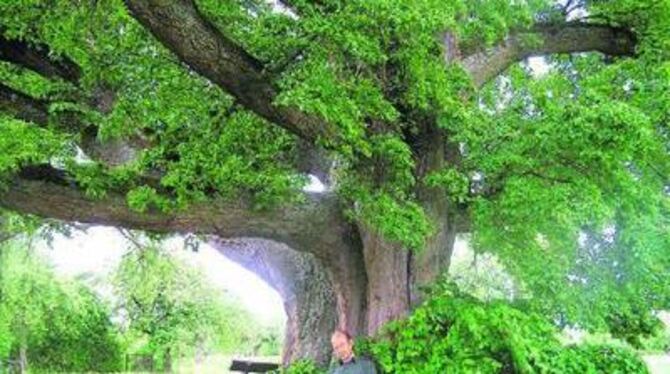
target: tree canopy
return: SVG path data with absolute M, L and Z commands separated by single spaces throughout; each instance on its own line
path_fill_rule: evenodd
M 334 226 L 322 216 L 343 217 L 420 257 L 440 230 L 470 232 L 476 250 L 496 254 L 508 271 L 522 283 L 531 304 L 565 324 L 614 328 L 618 315 L 639 316 L 670 306 L 669 222 L 670 0 L 483 1 L 297 0 L 276 1 L 150 0 L 71 1 L 1 0 L 0 5 L 0 149 L 1 205 L 8 210 L 71 221 L 107 224 L 154 231 L 194 232 L 229 237 L 262 237 L 290 245 L 310 243 Z M 329 189 L 318 197 L 303 192 L 311 174 L 320 178 Z M 543 55 L 549 71 L 539 76 L 526 58 Z M 445 218 L 435 201 L 447 206 Z

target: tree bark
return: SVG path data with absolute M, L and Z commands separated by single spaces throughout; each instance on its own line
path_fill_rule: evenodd
M 512 64 L 534 55 L 547 55 L 559 53 L 569 53 L 595 51 L 612 56 L 633 56 L 636 51 L 637 40 L 632 30 L 605 25 L 596 25 L 581 23 L 563 23 L 565 24 L 545 25 L 539 24 L 530 29 L 515 33 L 511 35 L 501 43 L 488 49 L 471 54 L 464 58 L 462 62 L 464 67 L 470 74 L 476 87 L 480 87 L 503 72 Z
M 256 274 L 277 291 L 283 300 L 287 318 L 282 358 L 284 366 L 300 358 L 311 358 L 321 364 L 326 364 L 330 357 L 329 338 L 337 323 L 336 297 L 333 286 L 323 265 L 312 254 L 296 251 L 282 244 L 265 240 L 243 239 L 217 239 L 210 240 L 210 244 L 225 256 L 243 266 Z
M 409 311 L 410 303 L 409 266 L 409 259 L 410 253 L 399 244 L 390 242 L 382 237 L 378 232 L 369 229 L 361 225 L 359 227 L 362 238 L 366 272 L 368 280 L 367 289 L 367 299 L 366 322 L 367 326 L 366 335 L 374 335 L 388 321 L 406 316 Z
M 440 187 L 427 186 L 424 179 L 432 172 L 438 171 L 448 166 L 456 166 L 460 161 L 460 152 L 457 144 L 450 142 L 445 131 L 440 129 L 430 119 L 427 125 L 420 134 L 415 151 L 417 162 L 417 169 L 416 173 L 418 184 L 416 191 L 417 198 L 429 219 L 434 226 L 435 232 L 427 240 L 424 248 L 411 256 L 410 271 L 410 300 L 412 305 L 418 305 L 422 300 L 422 289 L 432 283 L 442 274 L 448 270 L 457 232 L 459 228 L 456 222 L 456 210 L 451 205 L 446 191 Z
M 315 247 L 327 245 L 330 251 L 319 250 L 301 251 L 273 241 L 248 238 L 223 239 L 219 237 L 211 237 L 209 243 L 226 257 L 238 263 L 256 274 L 279 293 L 283 300 L 287 319 L 282 360 L 285 365 L 298 359 L 307 358 L 313 359 L 324 366 L 331 358 L 330 337 L 335 328 L 343 328 L 356 335 L 365 333 L 365 300 L 366 278 L 359 245 L 349 239 L 335 242 L 314 241 L 311 245 Z M 337 237 L 347 238 L 347 235 Z
M 374 334 L 388 321 L 407 315 L 413 307 L 419 305 L 423 298 L 422 289 L 433 282 L 448 269 L 458 227 L 456 223 L 456 215 L 450 204 L 445 190 L 438 187 L 429 187 L 424 182 L 424 178 L 431 172 L 442 169 L 447 163 L 456 164 L 459 160 L 458 145 L 449 143 L 444 131 L 437 128 L 431 120 L 426 120 L 423 128 L 413 141 L 416 166 L 415 174 L 417 179 L 416 196 L 434 227 L 434 231 L 420 251 L 412 252 L 396 243 L 389 242 L 377 233 L 359 224 L 359 230 L 362 238 L 368 282 L 367 295 L 367 334 Z
M 39 175 L 18 177 L 9 182 L 0 193 L 0 206 L 19 213 L 29 214 L 71 222 L 113 226 L 156 232 L 196 233 L 217 235 L 225 238 L 236 237 L 253 237 L 269 239 L 284 243 L 294 248 L 299 248 L 309 251 L 313 250 L 328 251 L 326 247 L 315 247 L 310 244 L 322 240 L 326 243 L 334 243 L 342 240 L 338 235 L 348 235 L 336 195 L 324 194 L 307 195 L 304 203 L 277 207 L 271 210 L 256 210 L 244 201 L 213 201 L 206 204 L 195 204 L 188 209 L 166 213 L 150 209 L 145 212 L 138 212 L 129 208 L 124 195 L 108 191 L 106 198 L 88 198 L 83 191 L 58 175 L 58 170 L 52 169 Z
M 27 373 L 28 369 L 27 345 L 27 343 L 23 342 L 22 342 L 19 349 L 19 369 L 21 374 Z

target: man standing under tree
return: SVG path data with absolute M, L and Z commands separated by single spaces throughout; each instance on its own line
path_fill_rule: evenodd
M 331 338 L 331 342 L 335 356 L 338 360 L 338 365 L 330 370 L 329 374 L 376 374 L 377 372 L 372 361 L 364 357 L 356 358 L 353 349 L 353 340 L 350 334 L 343 330 L 338 329 L 333 334 Z

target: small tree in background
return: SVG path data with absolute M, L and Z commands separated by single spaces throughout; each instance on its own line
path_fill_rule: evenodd
M 152 244 L 145 247 L 138 247 L 128 252 L 120 263 L 113 280 L 118 298 L 119 309 L 123 314 L 125 321 L 125 334 L 130 345 L 130 353 L 149 355 L 153 357 L 155 368 L 170 370 L 173 360 L 181 357 L 192 356 L 198 351 L 233 352 L 253 343 L 252 332 L 253 322 L 245 311 L 228 298 L 221 297 L 221 292 L 208 286 L 202 273 L 184 263 L 156 245 Z
M 67 282 L 56 278 L 52 270 L 26 246 L 5 244 L 0 253 L 0 333 L 0 362 L 4 361 L 10 369 L 24 372 L 28 370 L 65 371 L 113 371 L 121 368 L 121 349 L 116 332 L 109 319 L 109 310 L 92 292 L 76 282 Z

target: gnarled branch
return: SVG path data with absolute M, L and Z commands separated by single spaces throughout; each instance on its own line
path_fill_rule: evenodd
M 559 53 L 568 53 L 596 51 L 613 56 L 631 56 L 635 55 L 636 40 L 635 36 L 630 30 L 604 25 L 597 25 L 578 23 L 567 23 L 560 25 L 538 25 L 530 30 L 513 34 L 500 44 L 484 51 L 472 54 L 464 58 L 462 62 L 466 69 L 470 73 L 475 85 L 479 87 L 497 76 L 512 64 L 532 55 L 545 55 Z
M 317 117 L 293 108 L 275 106 L 273 102 L 277 95 L 277 91 L 268 75 L 264 73 L 262 64 L 232 40 L 224 35 L 199 12 L 193 0 L 124 0 L 132 15 L 182 61 L 194 70 L 234 96 L 241 105 L 273 123 L 306 140 L 313 141 L 317 139 L 332 140 L 336 137 L 335 129 L 332 125 Z
M 269 210 L 257 210 L 244 201 L 214 201 L 193 205 L 186 210 L 166 213 L 152 210 L 142 213 L 130 209 L 123 194 L 110 192 L 102 199 L 91 199 L 60 171 L 49 167 L 26 169 L 10 182 L 6 190 L 0 192 L 0 206 L 13 211 L 72 222 L 106 225 L 158 232 L 174 232 L 211 234 L 223 237 L 251 237 L 269 239 L 284 243 L 294 248 L 310 249 L 316 243 L 338 242 L 349 226 L 344 219 L 336 197 L 328 194 L 307 195 L 305 203 L 284 206 Z
M 48 123 L 48 107 L 47 102 L 34 98 L 5 85 L 0 82 L 0 111 L 22 120 L 44 126 Z
M 53 78 L 58 77 L 75 84 L 79 81 L 81 74 L 81 70 L 79 66 L 67 57 L 63 57 L 59 60 L 55 60 L 51 58 L 49 48 L 41 44 L 30 44 L 24 41 L 6 39 L 0 32 L 0 60 L 11 62 L 33 71 L 47 78 Z

